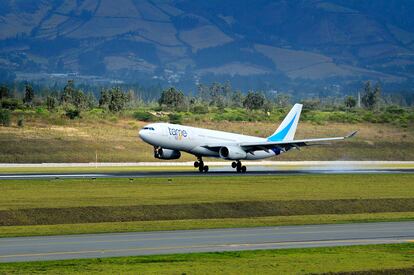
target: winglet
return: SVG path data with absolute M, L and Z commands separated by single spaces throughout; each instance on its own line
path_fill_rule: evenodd
M 355 131 L 344 137 L 347 138 L 351 138 L 355 136 L 357 134 L 358 130 L 356 131 Z

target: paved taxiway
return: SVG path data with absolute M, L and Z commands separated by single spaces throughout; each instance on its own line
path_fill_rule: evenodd
M 0 262 L 49 260 L 141 255 L 220 251 L 233 251 L 263 249 L 273 249 L 328 246 L 379 244 L 393 243 L 414 242 L 414 222 L 391 222 L 387 223 L 373 223 L 326 225 L 287 226 L 250 228 L 196 230 L 178 231 L 127 233 L 97 234 L 56 236 L 6 238 L 0 239 Z

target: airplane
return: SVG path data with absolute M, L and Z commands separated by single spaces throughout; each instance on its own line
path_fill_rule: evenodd
M 346 136 L 339 137 L 321 138 L 303 139 L 295 140 L 294 137 L 302 109 L 302 104 L 295 104 L 273 134 L 266 138 L 244 135 L 221 131 L 199 128 L 167 123 L 156 123 L 148 124 L 139 131 L 139 137 L 145 142 L 154 147 L 154 157 L 158 159 L 167 160 L 179 159 L 181 156 L 181 151 L 195 155 L 198 160 L 194 162 L 194 166 L 201 172 L 208 172 L 209 166 L 204 164 L 202 157 L 214 157 L 233 161 L 231 165 L 237 172 L 242 173 L 246 172 L 246 166 L 242 165 L 241 160 L 257 160 L 272 157 L 287 152 L 292 149 L 299 149 L 303 146 L 317 145 L 321 145 L 329 141 L 333 141 L 342 140 L 353 137 L 357 132 L 357 130 Z

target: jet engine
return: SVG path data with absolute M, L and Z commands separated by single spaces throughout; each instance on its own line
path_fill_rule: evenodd
M 174 159 L 178 159 L 182 156 L 181 155 L 180 151 L 176 150 L 167 149 L 163 148 L 156 148 L 154 151 L 154 157 L 160 159 L 169 160 Z
M 247 153 L 241 148 L 237 146 L 228 146 L 226 147 L 221 147 L 219 151 L 219 154 L 221 158 L 225 159 L 234 160 L 238 160 L 243 159 L 246 157 Z

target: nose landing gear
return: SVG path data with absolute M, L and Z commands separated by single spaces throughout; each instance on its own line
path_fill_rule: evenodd
M 194 167 L 197 168 L 198 168 L 199 172 L 206 172 L 204 173 L 208 172 L 209 168 L 208 165 L 204 165 L 204 163 L 202 159 L 202 157 L 197 157 L 198 161 L 195 161 L 194 163 Z
M 235 161 L 237 162 L 232 162 L 232 168 L 236 168 L 236 171 L 239 173 L 245 173 L 247 169 L 246 170 L 246 166 L 243 166 L 241 162 L 239 161 Z

